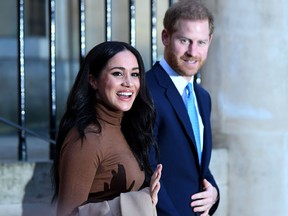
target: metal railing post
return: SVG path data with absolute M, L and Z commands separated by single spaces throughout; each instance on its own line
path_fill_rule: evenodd
M 112 1 L 110 0 L 105 0 L 105 12 L 106 18 L 105 27 L 106 37 L 106 41 L 111 41 L 112 39 Z
M 157 0 L 151 0 L 151 66 L 156 62 L 157 58 L 157 23 L 156 8 Z
M 24 45 L 24 0 L 18 0 L 18 109 L 18 124 L 23 128 L 25 128 L 25 119 L 26 115 L 25 104 L 25 72 Z M 26 135 L 25 130 L 21 129 L 18 133 L 18 160 L 23 161 L 27 161 L 27 150 Z
M 57 131 L 56 128 L 56 107 L 57 109 L 56 100 L 56 34 L 55 13 L 55 0 L 50 0 L 49 3 L 49 33 L 49 58 L 50 62 L 49 67 L 50 71 L 49 78 L 49 88 L 50 92 L 49 97 L 50 107 L 49 111 L 50 119 L 50 129 L 49 133 L 50 135 L 50 139 L 55 140 Z M 54 159 L 55 151 L 55 145 L 52 143 L 50 143 L 50 159 Z
M 136 27 L 135 10 L 136 10 L 135 5 L 135 0 L 130 0 L 129 3 L 129 15 L 130 21 L 129 25 L 130 35 L 130 43 L 134 48 L 136 45 Z
M 78 4 L 79 10 L 79 35 L 80 53 L 80 57 L 79 55 L 80 61 L 80 66 L 81 66 L 84 60 L 86 53 L 86 36 L 85 19 L 85 0 L 79 0 Z

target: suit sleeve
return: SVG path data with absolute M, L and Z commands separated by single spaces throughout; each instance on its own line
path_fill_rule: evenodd
M 218 187 L 214 178 L 209 169 L 208 170 L 207 175 L 205 177 L 217 190 L 218 194 L 218 198 L 216 202 L 212 207 L 209 212 L 209 215 L 213 216 L 212 215 L 214 214 L 218 207 L 220 199 L 220 192 L 219 187 Z
M 212 207 L 209 212 L 209 215 L 213 216 L 212 215 L 214 214 L 218 207 L 220 199 L 220 192 L 219 187 L 218 187 L 216 182 L 209 168 L 208 167 L 206 174 L 205 172 L 204 178 L 208 180 L 217 190 L 218 194 L 218 198 L 216 202 Z M 211 109 L 212 107 L 211 98 L 209 94 L 207 94 L 207 97 L 206 97 L 209 105 L 204 108 L 208 108 L 207 113 L 209 113 L 209 121 L 210 123 Z M 211 126 L 209 126 L 210 133 L 208 134 L 211 134 Z M 211 152 L 212 150 L 212 145 L 211 147 Z M 212 134 L 211 137 L 212 139 Z M 204 96 L 203 97 L 204 99 Z

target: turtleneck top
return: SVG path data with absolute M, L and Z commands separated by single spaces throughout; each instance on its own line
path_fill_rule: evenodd
M 82 141 L 77 130 L 75 127 L 66 136 L 61 151 L 59 173 L 60 177 L 57 215 L 69 215 L 75 208 L 86 202 L 98 202 L 112 199 L 120 195 L 121 192 L 135 191 L 139 190 L 144 182 L 145 174 L 141 171 L 138 163 L 123 135 L 121 131 L 121 120 L 124 112 L 119 111 L 112 111 L 101 105 L 97 106 L 98 119 L 101 125 L 101 133 L 96 132 L 95 126 L 91 125 L 85 130 L 85 136 Z

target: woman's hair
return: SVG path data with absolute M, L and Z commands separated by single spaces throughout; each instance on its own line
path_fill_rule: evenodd
M 209 33 L 210 37 L 213 33 L 214 29 L 214 19 L 212 14 L 204 4 L 199 0 L 179 0 L 179 1 L 175 3 L 166 11 L 163 22 L 164 27 L 167 31 L 170 34 L 175 33 L 173 32 L 177 31 L 178 21 L 182 19 L 187 20 L 195 21 L 200 20 L 208 20 L 209 26 Z
M 97 79 L 98 79 L 102 71 L 112 57 L 121 51 L 128 50 L 136 57 L 139 66 L 140 78 L 140 90 L 130 110 L 125 112 L 124 113 L 121 124 L 121 129 L 128 143 L 138 162 L 141 169 L 145 171 L 145 185 L 149 182 L 152 171 L 149 164 L 149 150 L 151 146 L 156 146 L 153 137 L 153 126 L 155 118 L 155 112 L 151 98 L 146 87 L 144 63 L 140 54 L 136 49 L 127 43 L 115 41 L 110 41 L 98 44 L 88 53 L 82 65 L 70 92 L 68 98 L 66 106 L 66 110 L 60 122 L 58 136 L 57 136 L 55 157 L 52 169 L 52 180 L 54 188 L 54 195 L 52 200 L 54 200 L 58 197 L 59 183 L 59 169 L 60 153 L 63 142 L 68 133 L 72 128 L 76 128 L 78 131 L 81 139 L 85 138 L 85 130 L 87 126 L 92 124 L 96 126 L 97 130 L 96 133 L 101 133 L 101 126 L 98 120 L 96 111 L 97 103 L 95 90 L 89 85 L 89 74 L 91 74 Z

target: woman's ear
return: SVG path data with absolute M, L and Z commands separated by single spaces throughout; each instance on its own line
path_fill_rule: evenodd
M 92 74 L 89 74 L 89 82 L 91 86 L 94 90 L 97 90 L 97 82 L 95 78 Z

